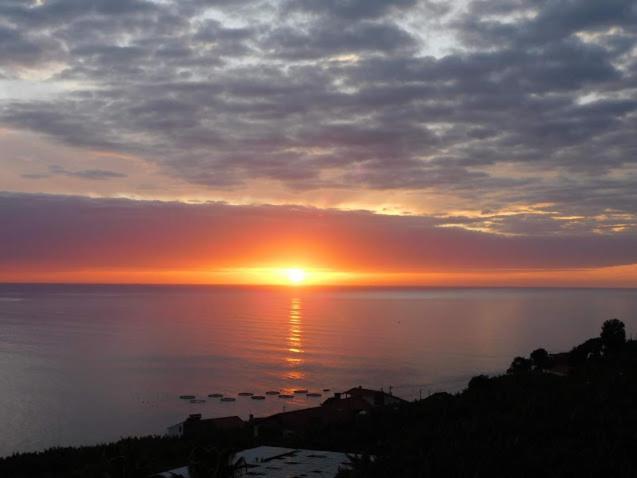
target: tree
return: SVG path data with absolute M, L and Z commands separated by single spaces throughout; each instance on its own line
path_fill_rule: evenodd
M 542 371 L 550 367 L 551 361 L 549 354 L 544 348 L 540 348 L 535 350 L 530 354 L 530 358 L 533 366 L 537 371 Z
M 471 390 L 482 389 L 488 386 L 489 384 L 490 378 L 486 375 L 483 374 L 472 377 L 468 384 L 468 388 Z
M 601 358 L 602 342 L 601 338 L 597 337 L 586 340 L 585 342 L 573 348 L 569 354 L 569 361 L 572 366 L 579 367 L 589 360 L 596 360 Z
M 532 362 L 528 359 L 523 357 L 517 356 L 519 357 L 515 357 L 507 371 L 508 374 L 521 374 L 530 372 L 532 368 Z
M 347 455 L 350 463 L 348 467 L 340 469 L 337 478 L 366 478 L 372 476 L 378 476 L 380 468 L 381 472 L 384 464 L 385 466 L 384 460 L 385 456 L 380 459 L 384 462 L 380 463 L 372 458 L 369 454 L 363 454 L 359 455 Z
M 189 474 L 194 478 L 233 478 L 240 475 L 242 462 L 234 463 L 234 454 L 228 450 L 219 450 L 215 448 L 195 448 L 191 453 L 188 466 Z
M 617 319 L 612 319 L 604 322 L 600 336 L 605 351 L 612 353 L 622 348 L 626 341 L 625 326 L 623 322 Z

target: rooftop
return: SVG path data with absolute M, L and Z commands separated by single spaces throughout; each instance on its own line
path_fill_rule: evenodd
M 368 402 L 357 397 L 338 399 L 332 398 L 325 401 L 322 406 L 294 410 L 280 413 L 266 417 L 255 419 L 255 424 L 260 425 L 275 425 L 290 429 L 301 429 L 310 425 L 342 423 L 350 420 L 359 412 L 369 410 L 371 407 Z
M 375 390 L 364 388 L 360 386 L 359 387 L 355 387 L 343 392 L 343 394 L 351 397 L 370 396 L 372 397 L 380 395 L 393 398 L 392 399 L 404 402 L 405 400 L 392 394 L 391 391 L 391 386 L 389 393 L 382 390 Z
M 238 476 L 243 477 L 259 476 L 270 478 L 286 478 L 300 476 L 310 476 L 320 478 L 334 478 L 340 469 L 348 466 L 350 462 L 348 455 L 340 452 L 322 451 L 266 446 L 261 446 L 238 452 L 235 456 L 236 461 L 243 459 L 249 467 Z M 162 478 L 191 477 L 186 466 L 154 475 Z
M 263 446 L 246 450 L 237 454 L 238 458 L 244 458 L 248 466 L 248 472 L 243 476 L 262 476 L 270 478 L 288 478 L 292 476 L 306 476 L 330 478 L 334 478 L 340 469 L 347 466 L 350 462 L 347 454 L 338 452 L 308 450 L 304 449 L 293 449 L 276 447 Z

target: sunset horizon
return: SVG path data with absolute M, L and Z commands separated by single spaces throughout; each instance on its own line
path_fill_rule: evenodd
M 277 276 L 257 269 L 301 266 L 322 271 L 319 282 L 430 285 L 573 285 L 637 287 L 637 211 L 634 131 L 636 127 L 634 9 L 624 0 L 605 6 L 570 0 L 562 4 L 491 5 L 483 0 L 444 2 L 412 0 L 384 1 L 242 0 L 234 4 L 145 0 L 91 1 L 83 7 L 72 0 L 11 1 L 0 8 L 3 47 L 0 63 L 0 235 L 0 281 L 33 281 L 273 283 Z
M 23 274 L 10 271 L 10 275 L 0 274 L 0 283 L 9 284 L 110 285 L 217 286 L 273 286 L 298 289 L 322 287 L 342 287 L 469 288 L 617 288 L 632 289 L 636 287 L 637 268 L 619 266 L 596 269 L 535 270 L 477 271 L 459 273 L 395 272 L 375 273 L 318 269 L 304 267 L 308 277 L 298 284 L 285 277 L 286 267 L 264 267 L 212 270 L 163 270 L 159 271 L 119 270 L 105 270 L 61 272 L 57 271 L 48 274 L 41 271 Z
M 0 0 L 0 478 L 271 478 L 316 476 L 340 478 L 636 476 L 637 384 L 637 0 Z
M 0 193 L 1 214 L 12 227 L 0 231 L 2 241 L 0 282 L 196 284 L 287 284 L 286 269 L 297 268 L 309 271 L 304 285 L 356 285 L 498 287 L 637 287 L 637 252 L 631 235 L 596 233 L 590 234 L 548 233 L 528 235 L 477 230 L 451 225 L 446 217 L 386 214 L 363 210 L 328 209 L 294 205 L 234 205 L 217 202 L 154 201 L 57 195 L 26 195 L 22 193 Z

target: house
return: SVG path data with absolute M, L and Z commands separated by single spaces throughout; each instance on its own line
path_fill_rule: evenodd
M 237 459 L 245 461 L 246 468 L 242 476 L 262 476 L 270 478 L 285 478 L 295 476 L 313 476 L 327 478 L 335 478 L 340 469 L 350 467 L 351 461 L 347 453 L 301 449 L 293 449 L 265 446 L 261 446 L 237 453 Z
M 280 413 L 266 417 L 253 419 L 253 423 L 255 436 L 258 436 L 260 430 L 277 430 L 285 432 L 300 432 L 312 427 L 318 427 L 335 425 L 349 423 L 359 415 L 365 413 L 373 407 L 365 401 L 357 397 L 352 397 L 335 400 L 328 399 L 321 406 L 289 411 Z
M 345 399 L 354 398 L 362 399 L 373 407 L 389 405 L 398 405 L 406 402 L 405 400 L 393 395 L 391 392 L 391 386 L 389 394 L 382 390 L 378 391 L 364 388 L 360 386 L 351 389 L 343 393 L 342 395 Z
M 187 466 L 183 466 L 178 468 L 162 472 L 156 474 L 151 476 L 150 478 L 191 478 L 189 471 Z
M 302 432 L 312 428 L 346 424 L 350 423 L 359 416 L 365 414 L 375 407 L 405 403 L 405 400 L 382 391 L 371 390 L 358 387 L 343 393 L 335 393 L 334 396 L 324 401 L 321 406 L 284 412 L 267 417 L 253 419 L 252 422 L 255 436 L 259 436 L 261 432 L 273 431 L 286 433 L 295 432 Z
M 168 427 L 167 432 L 167 436 L 183 437 L 187 437 L 205 433 L 213 432 L 219 430 L 226 431 L 241 430 L 247 423 L 237 416 L 233 416 L 216 418 L 202 419 L 201 414 L 191 414 L 185 421 L 172 426 Z
M 313 476 L 327 478 L 335 478 L 340 469 L 346 468 L 351 465 L 350 455 L 345 453 L 337 452 L 264 446 L 243 450 L 234 455 L 233 460 L 237 467 L 237 477 L 260 476 L 271 478 L 285 478 L 293 476 Z M 191 478 L 187 467 L 181 467 L 154 475 L 153 478 Z

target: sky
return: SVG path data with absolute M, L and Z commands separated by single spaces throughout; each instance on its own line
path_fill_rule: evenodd
M 0 1 L 0 281 L 245 283 L 284 282 L 287 268 L 306 268 L 309 283 L 457 285 L 637 286 L 637 4 L 632 0 L 456 0 L 36 0 Z

